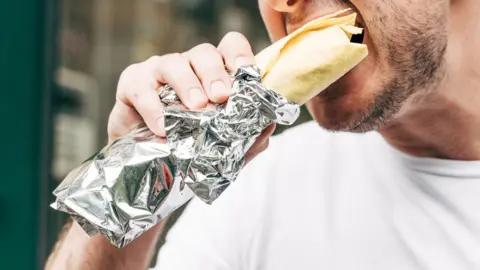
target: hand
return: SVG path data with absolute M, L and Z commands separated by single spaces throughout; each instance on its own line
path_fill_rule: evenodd
M 165 133 L 163 113 L 163 106 L 158 97 L 157 90 L 161 85 L 168 84 L 172 86 L 187 109 L 199 109 L 208 107 L 213 103 L 222 103 L 226 101 L 232 90 L 232 85 L 225 67 L 229 70 L 235 72 L 240 66 L 254 64 L 254 57 L 250 44 L 244 36 L 235 32 L 231 32 L 224 37 L 218 47 L 208 44 L 199 45 L 184 53 L 177 53 L 160 56 L 154 56 L 144 62 L 131 65 L 122 72 L 118 84 L 115 105 L 109 117 L 108 129 L 109 141 L 112 141 L 126 134 L 143 122 L 156 134 L 161 137 L 165 137 Z M 246 156 L 247 162 L 267 148 L 269 139 L 275 128 L 274 124 L 265 130 L 250 149 Z

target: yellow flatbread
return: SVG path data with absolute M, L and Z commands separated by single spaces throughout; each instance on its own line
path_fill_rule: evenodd
M 277 92 L 292 102 L 302 105 L 339 79 L 363 60 L 368 54 L 367 46 L 363 44 L 351 43 L 350 39 L 353 34 L 360 34 L 363 30 L 355 26 L 356 13 L 341 17 L 337 16 L 349 11 L 348 9 L 311 21 L 299 29 L 268 47 L 255 56 L 257 66 L 261 69 L 262 80 L 265 86 Z

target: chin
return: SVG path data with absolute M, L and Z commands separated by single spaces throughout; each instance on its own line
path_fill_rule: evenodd
M 358 89 L 350 89 L 354 93 L 350 93 L 349 88 L 344 88 L 338 89 L 335 84 L 331 86 L 327 92 L 319 95 L 310 100 L 306 105 L 311 115 L 318 124 L 329 131 L 344 132 L 363 133 L 379 129 L 388 123 L 392 115 L 387 115 L 391 110 L 387 107 L 388 105 L 377 102 L 378 96 L 372 94 L 367 91 L 363 92 Z
M 376 74 L 384 72 L 377 72 L 374 56 L 369 55 L 365 60 L 333 84 L 309 101 L 306 105 L 313 118 L 324 128 L 331 131 L 339 131 L 361 133 L 379 129 L 386 121 L 385 112 L 389 111 L 387 103 L 381 102 L 383 89 L 381 84 L 382 78 Z
M 387 74 L 385 66 L 378 54 L 369 34 L 368 28 L 364 27 L 364 33 L 359 43 L 366 44 L 369 48 L 369 55 L 358 65 L 326 89 L 309 101 L 306 105 L 312 117 L 324 128 L 330 131 L 336 131 L 362 133 L 378 129 L 386 122 L 385 112 L 389 112 L 388 103 L 382 102 L 382 95 L 385 88 L 382 82 L 385 82 Z

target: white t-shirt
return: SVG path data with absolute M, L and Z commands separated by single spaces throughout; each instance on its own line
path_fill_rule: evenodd
M 333 133 L 324 130 L 312 122 L 292 129 L 272 139 L 269 149 L 246 166 L 237 180 L 211 207 L 198 200 L 193 201 L 167 236 L 167 242 L 158 255 L 156 270 L 289 270 L 293 269 L 358 270 L 408 270 L 412 269 L 453 270 L 480 269 L 480 162 L 468 162 L 410 157 L 394 149 L 376 132 L 365 134 Z

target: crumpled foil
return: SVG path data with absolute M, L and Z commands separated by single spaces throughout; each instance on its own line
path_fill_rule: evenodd
M 156 137 L 146 126 L 140 127 L 126 136 L 111 143 L 68 174 L 54 192 L 57 200 L 51 205 L 55 209 L 70 214 L 90 236 L 101 233 L 115 246 L 123 247 L 168 216 L 172 212 L 195 196 L 209 204 L 213 203 L 237 177 L 245 161 L 245 155 L 256 139 L 265 128 L 273 123 L 289 125 L 295 122 L 299 115 L 299 106 L 291 103 L 274 91 L 262 86 L 259 70 L 253 66 L 247 66 L 239 69 L 233 78 L 233 92 L 227 103 L 216 106 L 216 110 L 189 111 L 175 107 L 180 101 L 172 88 L 168 86 L 162 88 L 159 94 L 161 101 L 167 106 L 164 112 L 167 140 Z

